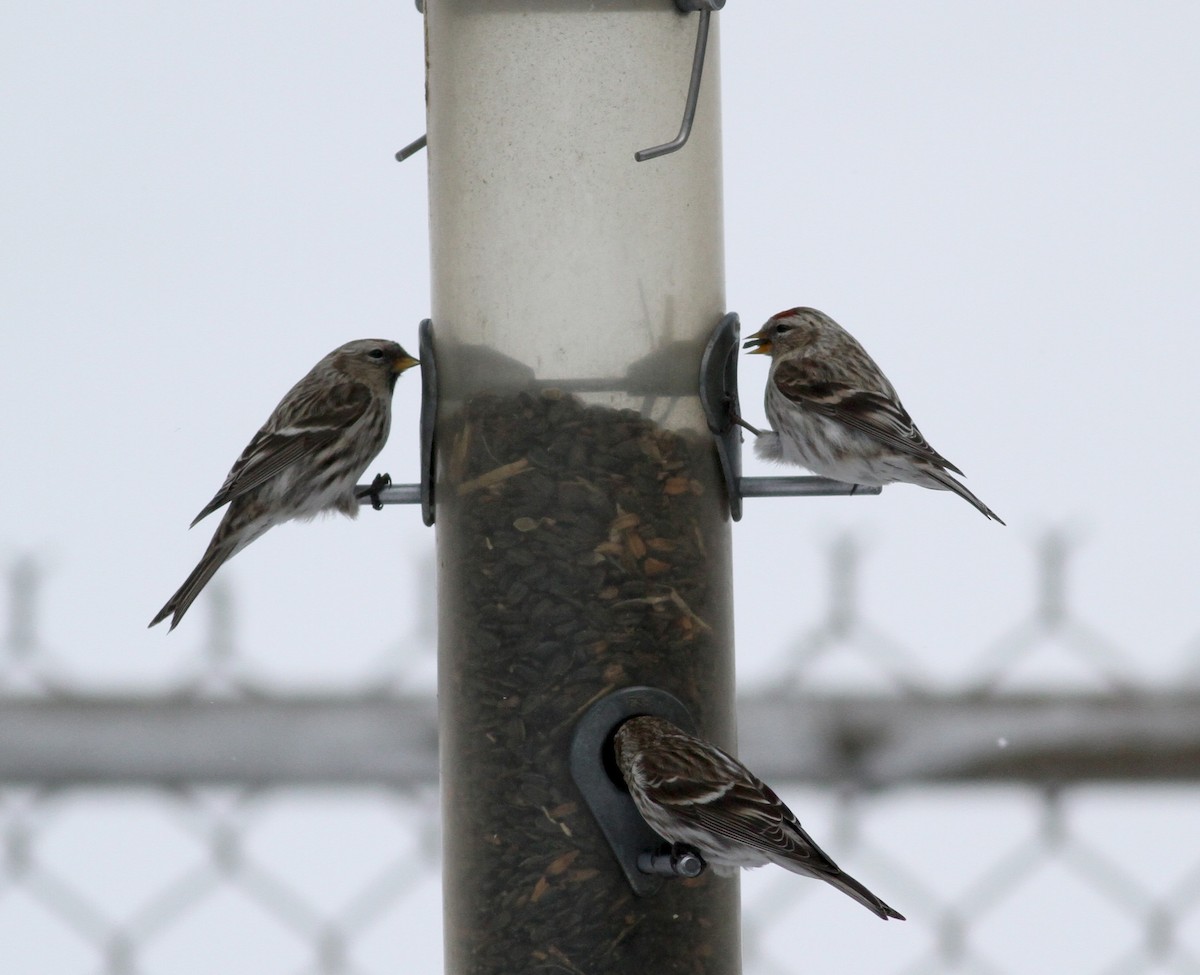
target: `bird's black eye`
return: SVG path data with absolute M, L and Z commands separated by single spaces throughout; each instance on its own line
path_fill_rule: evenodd
M 793 326 L 787 323 L 781 322 L 776 324 L 776 328 L 775 329 L 777 334 L 781 334 L 791 330 Z
M 384 353 L 382 349 L 378 348 L 374 348 L 367 354 L 372 358 L 378 360 L 384 358 Z

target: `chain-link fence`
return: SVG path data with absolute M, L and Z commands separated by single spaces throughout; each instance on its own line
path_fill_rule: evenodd
M 743 876 L 744 969 L 750 975 L 868 971 L 884 973 L 1200 973 L 1200 741 L 1197 700 L 1181 687 L 1145 687 L 1131 679 L 1130 654 L 1087 624 L 1067 601 L 1063 582 L 1071 549 L 1063 535 L 1049 535 L 1036 549 L 1037 599 L 991 646 L 971 648 L 979 664 L 971 683 L 952 692 L 931 690 L 913 653 L 856 598 L 860 549 L 848 538 L 830 545 L 830 601 L 821 617 L 787 642 L 785 674 L 740 702 L 743 758 L 779 788 L 817 840 L 847 869 L 910 918 L 885 925 L 828 887 L 771 868 Z M 35 561 L 12 565 L 0 687 L 0 965 L 5 973 L 373 973 L 440 970 L 441 943 L 431 625 L 405 640 L 388 674 L 357 694 L 287 696 L 246 677 L 234 652 L 228 591 L 213 587 L 204 662 L 155 695 L 97 695 L 75 680 L 40 636 L 36 608 L 42 583 Z M 1044 653 L 1071 659 L 1094 679 L 1078 691 L 1011 691 L 1006 678 Z M 884 678 L 871 696 L 848 695 L 821 685 L 821 664 L 857 656 Z

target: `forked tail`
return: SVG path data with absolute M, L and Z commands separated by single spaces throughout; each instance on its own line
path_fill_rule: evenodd
M 202 558 L 182 585 L 152 620 L 148 626 L 153 627 L 168 617 L 173 615 L 169 630 L 173 630 L 179 623 L 191 605 L 221 565 L 229 559 L 239 549 L 230 538 L 222 538 L 219 528 Z

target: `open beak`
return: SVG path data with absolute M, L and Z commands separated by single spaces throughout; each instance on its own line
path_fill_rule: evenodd
M 751 350 L 750 354 L 770 354 L 772 351 L 772 344 L 768 338 L 764 335 L 762 329 L 749 337 L 743 344 L 743 348 Z
M 394 373 L 399 374 L 414 366 L 419 364 L 419 360 L 405 353 L 396 358 L 393 363 L 392 370 Z

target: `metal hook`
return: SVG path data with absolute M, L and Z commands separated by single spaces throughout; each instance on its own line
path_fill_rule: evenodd
M 426 147 L 427 141 L 427 135 L 423 135 L 407 145 L 394 154 L 397 162 L 401 162 Z M 415 0 L 415 6 L 418 13 L 424 15 L 425 11 L 425 0 Z
M 724 8 L 725 0 L 675 0 L 676 7 L 683 13 L 699 10 L 700 18 L 691 74 L 682 122 L 678 134 L 671 142 L 635 152 L 635 160 L 641 162 L 674 152 L 683 147 L 689 138 L 696 110 L 707 44 L 711 12 Z
M 422 136 L 407 145 L 395 153 L 395 157 L 396 161 L 401 162 L 427 146 L 427 134 L 423 134 Z

